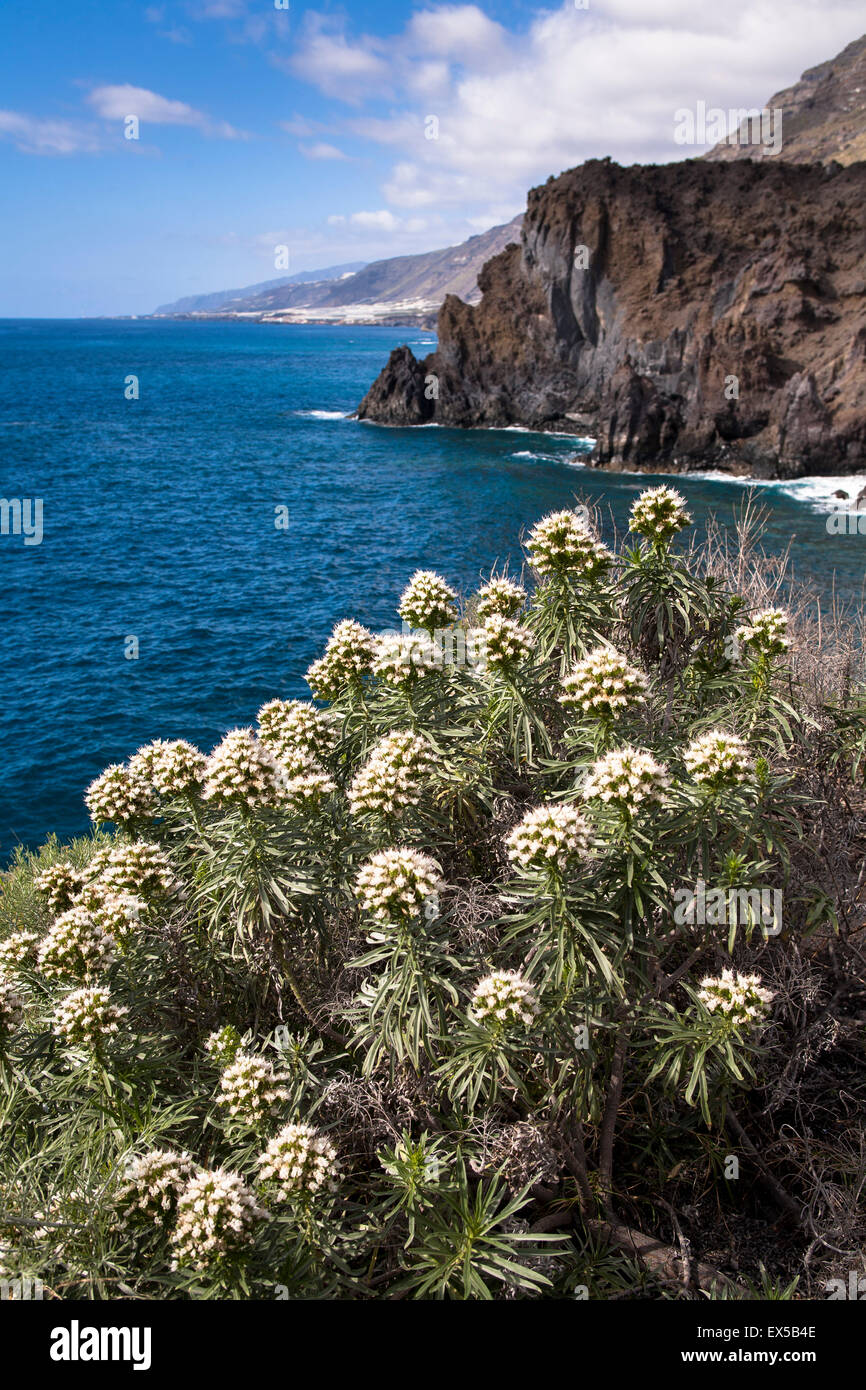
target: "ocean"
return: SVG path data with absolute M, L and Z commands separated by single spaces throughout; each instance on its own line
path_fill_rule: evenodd
M 465 592 L 495 565 L 520 569 L 519 534 L 546 512 L 584 498 L 603 501 L 622 531 L 635 494 L 658 478 L 600 473 L 581 464 L 587 441 L 515 430 L 384 429 L 347 418 L 395 345 L 407 342 L 422 356 L 436 344 L 433 333 L 415 329 L 141 321 L 0 321 L 1 498 L 24 504 L 18 528 L 15 505 L 5 508 L 0 557 L 5 614 L 0 633 L 4 738 L 0 774 L 0 860 L 17 845 L 36 846 L 53 830 L 63 839 L 88 828 L 82 792 L 93 776 L 155 737 L 186 737 L 208 751 L 228 728 L 253 722 L 260 704 L 275 696 L 309 698 L 302 675 L 340 617 L 353 616 L 373 628 L 397 627 L 396 599 L 415 567 L 434 568 Z M 866 536 L 828 533 L 833 489 L 851 482 L 823 479 L 759 486 L 759 498 L 772 508 L 766 546 L 781 551 L 791 542 L 797 570 L 849 598 L 860 598 L 866 559 Z M 746 485 L 719 477 L 676 479 L 699 524 L 711 511 L 728 523 L 746 495 Z

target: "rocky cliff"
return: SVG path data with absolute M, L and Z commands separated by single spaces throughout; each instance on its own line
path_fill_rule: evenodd
M 866 458 L 866 164 L 791 164 L 768 160 L 625 167 L 594 160 L 530 192 L 520 245 L 512 245 L 485 266 L 478 281 L 484 296 L 476 308 L 449 296 L 439 313 L 439 349 L 419 363 L 406 347 L 397 350 L 361 404 L 359 417 L 388 424 L 434 421 L 455 426 L 524 424 L 530 427 L 592 434 L 598 440 L 593 458 L 600 466 L 674 470 L 713 466 L 764 477 L 862 471 Z

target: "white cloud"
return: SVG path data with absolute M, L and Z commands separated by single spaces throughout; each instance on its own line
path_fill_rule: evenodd
M 390 232 L 397 230 L 401 223 L 395 215 L 387 209 L 375 211 L 362 211 L 351 214 L 349 220 L 352 225 L 363 229 Z
M 349 158 L 345 153 L 335 146 L 326 142 L 317 142 L 309 146 L 300 145 L 299 149 L 307 158 L 318 160 L 337 160 L 344 161 Z
M 588 158 L 610 156 L 621 163 L 669 161 L 702 153 L 674 142 L 675 110 L 702 101 L 725 109 L 760 105 L 814 64 L 836 53 L 862 31 L 862 0 L 790 0 L 781 13 L 775 0 L 730 0 L 724 7 L 702 0 L 593 0 L 585 11 L 569 0 L 558 8 L 537 12 L 525 33 L 512 33 L 471 4 L 432 5 L 408 19 L 403 32 L 386 40 L 351 36 L 333 22 L 308 11 L 290 70 L 328 96 L 363 109 L 344 123 L 352 133 L 393 151 L 395 161 L 381 189 L 391 209 L 461 208 L 473 220 L 488 206 L 520 210 L 529 187 Z M 438 139 L 425 138 L 425 119 L 438 117 Z
M 43 155 L 66 155 L 97 152 L 104 146 L 99 133 L 83 123 L 74 121 L 37 118 L 13 111 L 3 110 L 0 114 L 0 138 L 10 139 L 21 152 Z
M 97 86 L 87 97 L 88 102 L 101 117 L 108 120 L 123 121 L 127 116 L 134 115 L 143 123 L 188 127 L 197 129 L 204 134 L 226 139 L 245 139 L 246 135 L 225 122 L 214 122 L 203 113 L 183 102 L 164 97 L 154 92 L 128 84 Z

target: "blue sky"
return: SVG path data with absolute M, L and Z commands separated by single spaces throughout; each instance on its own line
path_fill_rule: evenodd
M 675 112 L 702 100 L 712 107 L 755 106 L 862 33 L 863 0 L 727 0 L 565 0 L 565 4 L 314 4 L 265 0 L 169 0 L 149 5 L 116 0 L 42 0 L 5 6 L 0 17 L 0 175 L 5 207 L 0 233 L 0 316 L 45 316 L 145 313 L 171 298 L 274 278 L 276 246 L 288 246 L 291 271 L 425 250 L 457 242 L 522 210 L 527 188 L 589 157 L 609 155 L 623 163 L 672 160 L 702 152 L 674 143 Z M 124 138 L 126 117 L 138 117 L 138 140 Z

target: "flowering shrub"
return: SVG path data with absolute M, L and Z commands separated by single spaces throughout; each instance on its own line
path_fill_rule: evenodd
M 760 1229 L 762 1258 L 778 1239 L 780 1202 L 802 1247 L 780 1249 L 774 1279 L 801 1257 L 802 1276 L 866 1240 L 853 1175 L 864 1134 L 866 1055 L 862 1031 L 862 795 L 857 762 L 866 703 L 841 660 L 835 703 L 805 675 L 797 621 L 765 606 L 770 588 L 739 595 L 719 567 L 677 553 L 675 533 L 690 520 L 680 495 L 665 487 L 643 493 L 632 512 L 638 543 L 615 555 L 582 512 L 562 510 L 537 522 L 526 540 L 532 592 L 501 576 L 484 583 L 459 622 L 454 591 L 435 573 L 416 572 L 399 602 L 411 636 L 378 638 L 352 619 L 339 623 L 307 675 L 316 702 L 274 698 L 259 709 L 257 728 L 232 729 L 208 756 L 181 740 L 157 740 L 99 776 L 85 794 L 94 820 L 112 829 L 14 858 L 0 895 L 1 1268 L 38 1275 L 57 1298 L 273 1298 L 277 1283 L 294 1299 L 572 1297 L 580 1284 L 597 1297 L 739 1294 L 744 1247 L 725 1255 L 730 1228 Z M 703 913 L 704 904 L 746 899 L 752 924 L 767 894 L 785 891 L 784 934 Z M 445 625 L 455 652 L 483 632 L 487 667 L 440 656 L 429 635 Z M 654 1256 L 678 1227 L 693 1251 L 693 1289 L 671 1279 L 683 1246 Z M 729 1155 L 764 1164 L 766 1183 L 722 1180 Z M 831 1204 L 809 1190 L 816 1162 Z M 748 661 L 730 659 L 735 637 Z

